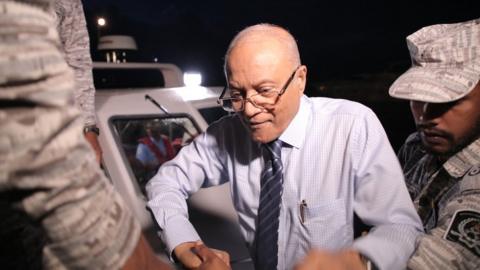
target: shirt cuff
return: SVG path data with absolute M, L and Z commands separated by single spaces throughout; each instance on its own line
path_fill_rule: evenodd
M 356 246 L 354 244 L 353 249 L 358 251 L 358 252 L 362 258 L 362 261 L 364 261 L 368 270 L 379 269 L 376 265 L 374 261 L 372 259 L 372 252 L 367 248 L 369 247 L 365 248 L 362 246 L 364 245 Z
M 175 216 L 170 218 L 163 229 L 161 233 L 163 242 L 164 242 L 167 248 L 169 257 L 173 262 L 173 258 L 172 256 L 174 248 L 183 243 L 188 242 L 193 242 L 201 240 L 198 234 L 193 226 L 186 217 L 182 216 Z
M 352 248 L 356 250 L 371 261 L 373 269 L 405 269 L 408 260 L 415 248 L 415 239 L 420 233 L 413 226 L 399 225 L 394 226 L 381 226 L 373 229 L 365 236 L 359 238 L 354 241 Z

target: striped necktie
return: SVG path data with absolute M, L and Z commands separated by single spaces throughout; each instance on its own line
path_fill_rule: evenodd
M 277 269 L 278 255 L 278 240 L 279 218 L 282 192 L 283 188 L 283 167 L 281 159 L 281 151 L 282 143 L 279 139 L 264 145 L 271 158 L 266 160 L 264 169 L 261 176 L 261 190 L 258 214 L 256 236 L 256 246 L 255 269 L 260 270 L 270 270 Z

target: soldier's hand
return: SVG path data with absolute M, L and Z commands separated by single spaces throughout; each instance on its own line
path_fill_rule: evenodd
M 98 163 L 101 164 L 102 160 L 102 150 L 98 141 L 98 135 L 94 132 L 86 132 L 84 135 L 86 139 L 90 145 L 93 149 L 95 153 L 96 157 Z

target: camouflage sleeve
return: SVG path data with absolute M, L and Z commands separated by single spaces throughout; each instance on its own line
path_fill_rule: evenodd
M 420 191 L 418 182 L 420 179 L 415 170 L 416 166 L 420 159 L 424 154 L 420 147 L 420 139 L 416 132 L 408 136 L 405 142 L 398 151 L 397 156 L 401 165 L 405 178 L 405 182 L 406 186 L 411 198 L 415 198 Z
M 448 202 L 443 209 L 440 210 L 439 217 L 438 226 L 426 234 L 417 239 L 417 249 L 408 264 L 408 269 L 480 269 L 480 188 L 479 167 L 472 169 L 462 181 L 461 188 L 464 192 L 460 193 Z
M 74 71 L 76 84 L 74 94 L 76 103 L 82 112 L 85 126 L 92 125 L 96 123 L 94 100 L 95 96 L 95 90 L 93 82 L 92 67 L 92 61 L 90 53 L 90 44 L 83 7 L 81 0 L 55 0 L 55 10 L 57 21 L 57 27 L 67 63 Z
M 417 151 L 416 147 L 414 146 L 416 143 L 417 139 L 417 135 L 418 134 L 414 133 L 408 136 L 405 142 L 400 148 L 397 154 L 400 163 L 402 168 L 403 168 L 407 165 L 408 159 L 414 156 L 414 152 Z
M 118 269 L 123 265 L 132 253 L 140 237 L 140 227 L 100 169 L 90 148 L 82 135 L 82 122 L 79 111 L 72 104 L 73 75 L 58 49 L 58 38 L 53 17 L 32 5 L 37 1 L 32 0 L 24 4 L 8 1 L 0 1 L 2 16 L 0 23 L 0 104 L 0 200 L 23 212 L 41 223 L 48 241 L 43 249 L 43 263 L 45 269 Z M 45 0 L 38 0 L 44 4 Z

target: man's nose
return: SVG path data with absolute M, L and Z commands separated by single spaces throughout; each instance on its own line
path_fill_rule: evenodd
M 251 98 L 246 98 L 244 102 L 244 114 L 247 116 L 252 116 L 260 112 L 261 110 L 262 109 L 258 107 Z
M 413 113 L 416 119 L 417 118 L 421 122 L 426 120 L 427 111 L 428 109 L 429 103 L 425 102 L 417 101 L 411 101 L 411 108 Z
M 423 121 L 421 120 L 426 120 L 428 117 L 428 113 L 429 103 L 425 102 L 423 102 L 419 105 L 421 106 L 420 111 L 421 115 L 420 113 L 420 120 Z

